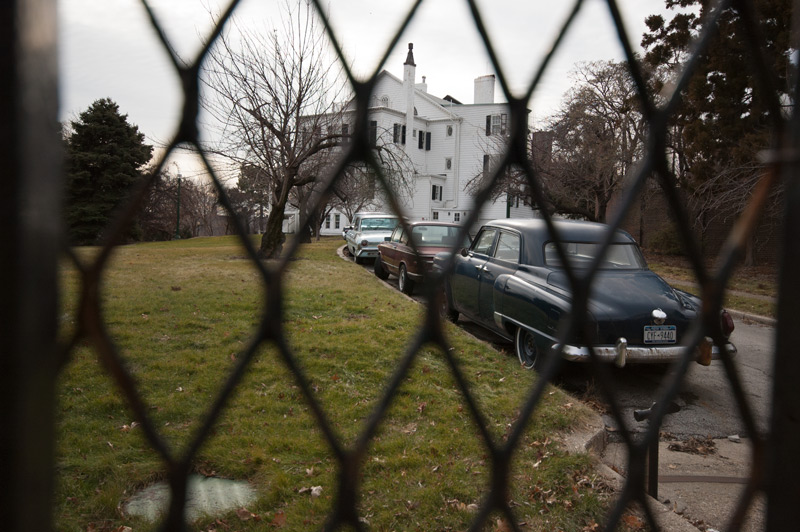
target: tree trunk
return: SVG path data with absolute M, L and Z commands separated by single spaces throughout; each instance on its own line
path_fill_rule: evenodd
M 306 244 L 311 243 L 311 229 L 309 224 L 305 224 L 297 229 L 297 237 L 300 243 Z
M 283 189 L 279 198 L 274 202 L 267 218 L 265 231 L 262 237 L 261 243 L 258 255 L 262 259 L 274 259 L 280 257 L 283 245 L 286 239 L 283 230 L 283 225 L 285 210 L 288 200 L 288 193 L 289 187 L 282 187 Z
M 745 246 L 744 261 L 744 267 L 750 267 L 755 266 L 755 255 L 754 251 L 755 245 L 754 241 L 754 237 L 751 233 L 747 238 Z

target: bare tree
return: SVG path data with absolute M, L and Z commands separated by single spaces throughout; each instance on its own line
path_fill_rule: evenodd
M 204 79 L 212 94 L 204 100 L 205 107 L 219 125 L 220 131 L 213 151 L 226 157 L 240 167 L 247 165 L 255 169 L 269 197 L 270 209 L 260 247 L 261 258 L 273 258 L 280 254 L 285 238 L 282 231 L 284 214 L 293 190 L 317 181 L 324 169 L 329 167 L 336 147 L 341 143 L 346 116 L 338 102 L 346 99 L 336 62 L 325 54 L 327 43 L 316 21 L 312 7 L 307 3 L 287 1 L 282 26 L 263 33 L 239 27 L 235 40 L 229 33 L 219 39 L 209 57 Z
M 147 198 L 136 222 L 141 231 L 141 238 L 148 241 L 167 240 L 174 238 L 177 232 L 182 239 L 198 235 L 204 227 L 206 234 L 213 234 L 213 221 L 212 216 L 216 216 L 217 198 L 213 187 L 207 184 L 201 184 L 189 179 L 171 176 L 164 172 L 155 179 L 149 189 Z
M 379 197 L 376 193 L 374 172 L 367 165 L 352 165 L 346 169 L 344 176 L 337 182 L 330 202 L 333 207 L 345 214 L 348 220 L 352 220 L 357 212 L 364 211 L 376 206 Z
M 205 182 L 194 185 L 197 192 L 194 198 L 194 207 L 190 212 L 192 216 L 193 236 L 211 236 L 215 235 L 217 231 L 220 206 L 218 199 L 216 188 L 212 183 Z
M 561 109 L 549 122 L 549 132 L 535 132 L 532 141 L 532 159 L 553 212 L 579 216 L 596 221 L 604 221 L 609 202 L 620 189 L 627 173 L 642 155 L 645 126 L 635 87 L 630 78 L 626 64 L 609 61 L 580 64 L 574 73 L 576 85 L 567 95 Z

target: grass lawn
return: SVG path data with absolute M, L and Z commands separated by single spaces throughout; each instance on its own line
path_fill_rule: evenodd
M 767 317 L 776 318 L 775 304 L 766 298 L 775 298 L 777 294 L 777 274 L 776 267 L 759 266 L 761 267 L 738 267 L 734 272 L 727 289 L 738 293 L 726 293 L 725 308 Z M 687 260 L 679 257 L 649 253 L 646 258 L 651 269 L 663 277 L 677 281 L 672 283 L 673 286 L 699 295 L 697 286 L 692 285 L 697 279 Z
M 104 278 L 104 320 L 138 385 L 149 412 L 172 451 L 179 454 L 201 422 L 210 402 L 257 329 L 264 300 L 261 280 L 234 237 L 217 237 L 119 247 Z M 302 247 L 286 278 L 283 323 L 293 353 L 344 447 L 356 439 L 420 322 L 424 308 L 380 283 L 371 273 L 335 256 L 342 239 L 332 238 Z M 424 346 L 392 402 L 362 466 L 360 514 L 372 530 L 465 530 L 485 492 L 491 470 L 486 448 L 442 353 L 434 346 Z M 320 432 L 306 400 L 273 345 L 264 344 L 193 466 L 196 473 L 250 481 L 259 499 L 242 512 L 202 519 L 190 525 L 192 530 L 319 530 L 334 502 L 338 462 Z M 78 345 L 59 379 L 56 513 L 58 531 L 115 530 L 127 525 L 137 532 L 158 526 L 124 515 L 119 506 L 137 490 L 163 478 L 164 465 L 147 444 L 118 391 L 88 345 Z M 587 455 L 570 455 L 561 448 L 559 434 L 588 415 L 584 406 L 552 387 L 536 410 L 516 453 L 510 499 L 523 530 L 582 530 L 602 521 L 607 500 Z M 495 440 L 501 441 L 515 422 L 521 404 L 537 375 L 521 369 L 516 360 L 448 325 L 448 340 Z M 66 334 L 74 324 L 78 277 L 73 267 L 64 265 L 62 327 Z M 320 497 L 310 496 L 312 486 L 322 486 Z M 499 530 L 504 526 L 495 515 L 491 521 Z M 88 259 L 94 249 L 77 250 Z

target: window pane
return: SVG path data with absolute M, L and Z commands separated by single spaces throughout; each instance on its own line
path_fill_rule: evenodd
M 600 269 L 641 269 L 647 266 L 637 245 L 628 243 L 629 244 L 611 244 L 600 264 Z M 595 243 L 564 242 L 564 247 L 567 258 L 572 266 L 576 268 L 583 268 L 588 267 L 599 251 L 600 245 Z M 545 246 L 545 264 L 558 267 L 562 265 L 557 253 L 556 243 L 548 242 Z
M 361 230 L 393 230 L 397 225 L 399 221 L 395 218 L 368 218 L 363 220 L 361 226 Z
M 496 230 L 490 229 L 483 231 L 480 233 L 472 250 L 476 253 L 485 254 L 489 254 L 496 234 Z
M 498 241 L 495 257 L 502 260 L 517 263 L 519 262 L 520 248 L 520 240 L 519 235 L 510 233 L 502 232 Z

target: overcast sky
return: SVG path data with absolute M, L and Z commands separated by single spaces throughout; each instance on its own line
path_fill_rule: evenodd
M 139 0 L 60 0 L 61 120 L 71 120 L 98 98 L 109 97 L 118 103 L 122 112 L 146 135 L 148 142 L 158 146 L 166 143 L 174 132 L 182 105 L 178 81 Z M 413 41 L 418 83 L 425 75 L 429 93 L 442 97 L 449 94 L 464 103 L 473 103 L 473 79 L 494 72 L 464 0 L 426 0 L 383 68 L 401 78 L 408 43 Z M 523 92 L 554 40 L 573 3 L 569 0 L 478 0 L 478 4 L 513 91 Z M 577 62 L 624 58 L 605 0 L 587 0 L 530 104 L 535 123 L 554 112 L 571 83 L 569 73 Z M 413 1 L 409 0 L 327 0 L 329 15 L 345 52 L 357 74 L 371 74 Z M 200 37 L 208 34 L 211 28 L 210 12 L 218 12 L 226 2 L 218 0 L 150 0 L 176 50 L 185 58 L 193 58 L 199 50 Z M 644 20 L 650 14 L 665 13 L 664 0 L 618 0 L 632 44 L 638 48 L 645 27 Z M 240 21 L 265 29 L 279 24 L 278 11 L 284 0 L 244 0 L 236 12 Z

